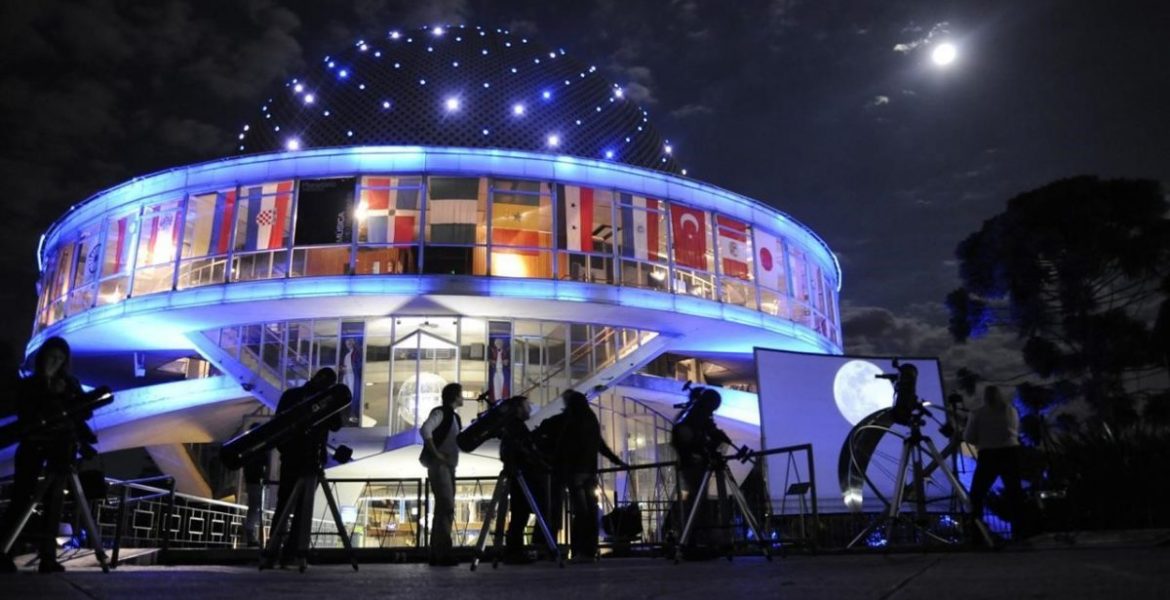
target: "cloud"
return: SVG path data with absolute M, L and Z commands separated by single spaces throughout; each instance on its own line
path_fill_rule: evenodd
M 893 49 L 895 52 L 907 54 L 922 46 L 929 45 L 937 38 L 949 34 L 949 22 L 943 22 L 935 23 L 925 35 L 920 35 L 923 29 L 920 25 L 912 24 L 902 29 L 902 33 L 915 34 L 915 38 L 909 41 L 896 44 Z
M 611 69 L 617 75 L 616 79 L 624 90 L 626 97 L 643 106 L 651 106 L 657 104 L 658 100 L 653 93 L 654 78 L 650 68 L 642 65 L 634 65 L 632 66 L 616 66 Z M 625 84 L 620 84 L 621 80 L 625 80 Z
M 890 103 L 890 97 L 883 95 L 878 95 L 873 98 L 866 104 L 867 108 L 872 108 L 881 106 L 886 105 Z
M 687 104 L 679 108 L 669 112 L 670 116 L 679 119 L 683 119 L 691 117 L 707 115 L 713 113 L 713 109 L 705 105 L 699 104 Z
M 961 368 L 966 368 L 982 375 L 989 380 L 999 382 L 1013 380 L 1027 371 L 1021 360 L 1018 343 L 1012 334 L 1001 331 L 993 332 L 982 338 L 962 344 L 955 343 L 946 327 L 947 311 L 941 303 L 922 303 L 909 306 L 899 313 L 883 307 L 867 306 L 855 306 L 846 301 L 841 305 L 842 323 L 846 354 L 866 356 L 938 357 L 950 390 L 957 372 Z

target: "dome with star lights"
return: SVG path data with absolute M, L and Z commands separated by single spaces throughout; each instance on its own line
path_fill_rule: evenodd
M 626 96 L 621 87 L 605 80 L 594 66 L 575 60 L 562 49 L 547 47 L 529 38 L 500 29 L 456 26 L 390 31 L 379 39 L 360 40 L 344 51 L 327 57 L 271 95 L 238 134 L 238 152 L 247 154 L 343 146 L 393 145 L 514 149 L 613 161 L 674 174 L 682 171 L 669 144 L 650 124 L 647 112 Z

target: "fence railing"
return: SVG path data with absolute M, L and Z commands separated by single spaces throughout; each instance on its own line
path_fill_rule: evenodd
M 248 508 L 245 504 L 208 499 L 176 492 L 173 477 L 160 476 L 126 481 L 105 479 L 104 490 L 86 491 L 103 539 L 112 550 L 112 565 L 116 566 L 124 548 L 194 549 L 239 548 L 246 546 L 245 522 Z M 349 537 L 355 548 L 426 548 L 429 542 L 432 500 L 427 478 L 339 478 L 326 480 L 340 503 L 344 531 L 339 533 L 323 499 L 315 502 L 311 523 L 312 548 L 342 548 L 341 534 Z M 813 473 L 811 445 L 805 444 L 727 457 L 728 461 L 745 458 L 756 462 L 750 475 L 738 483 L 765 537 L 777 544 L 812 548 L 841 546 L 867 523 L 874 515 L 821 515 L 817 506 L 815 480 L 775 482 L 785 488 L 768 493 L 763 483 L 761 459 L 780 455 L 779 460 L 804 462 L 809 474 Z M 620 549 L 637 546 L 651 549 L 674 543 L 682 529 L 681 480 L 676 462 L 662 462 L 599 470 L 598 504 L 603 515 L 636 502 L 642 521 L 641 532 L 632 538 L 611 535 L 602 529 L 602 545 Z M 497 483 L 497 477 L 456 477 L 456 516 L 452 538 L 455 546 L 474 546 Z M 274 516 L 275 480 L 265 484 L 260 540 L 268 539 Z M 731 542 L 755 543 L 744 520 L 738 518 L 733 517 L 721 526 L 731 531 Z M 562 503 L 558 514 L 546 516 L 551 523 L 561 524 L 557 543 L 569 542 L 567 503 Z M 539 546 L 536 526 L 528 525 L 529 539 Z M 957 519 L 958 515 L 939 514 L 940 521 Z

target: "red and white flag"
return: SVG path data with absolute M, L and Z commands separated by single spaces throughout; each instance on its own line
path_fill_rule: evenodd
M 753 233 L 758 277 L 758 282 L 761 286 L 778 291 L 787 291 L 787 278 L 784 259 L 784 253 L 781 239 L 759 229 L 755 228 Z
M 747 280 L 751 280 L 750 257 L 748 246 L 749 234 L 748 224 L 731 219 L 717 214 L 716 219 L 720 261 L 722 265 L 722 275 Z
M 558 186 L 558 193 L 561 211 L 561 225 L 559 233 L 559 247 L 570 251 L 590 252 L 594 251 L 593 242 L 594 189 L 590 188 L 574 186 Z
M 703 270 L 708 270 L 706 255 L 708 236 L 706 229 L 706 215 L 703 210 L 688 207 L 677 204 L 670 204 L 673 237 L 672 239 L 675 263 L 680 266 Z

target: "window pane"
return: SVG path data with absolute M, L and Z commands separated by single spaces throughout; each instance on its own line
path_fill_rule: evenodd
M 429 198 L 427 210 L 427 242 L 433 244 L 478 244 L 486 243 L 486 227 L 482 224 L 486 222 L 486 179 L 477 178 L 431 177 L 429 181 Z
M 239 207 L 236 219 L 235 251 L 251 251 L 277 249 L 287 247 L 289 239 L 292 203 L 293 181 L 284 181 L 244 187 L 240 190 Z
M 179 201 L 171 201 L 147 207 L 144 211 L 139 231 L 135 274 L 132 295 L 140 295 L 172 290 L 173 285 L 174 263 L 178 249 L 177 244 L 179 232 Z
M 763 287 L 778 291 L 783 295 L 787 295 L 788 289 L 788 279 L 782 239 L 758 228 L 753 228 L 754 246 L 759 284 Z
M 752 266 L 753 254 L 751 246 L 751 229 L 747 224 L 718 214 L 716 218 L 720 265 L 720 272 L 724 276 L 748 281 L 752 280 Z
M 360 201 L 356 212 L 359 231 L 359 243 L 390 244 L 416 243 L 418 239 L 420 189 L 416 188 L 363 188 L 360 192 Z M 363 178 L 363 181 L 390 181 L 395 178 Z
M 666 263 L 667 223 L 664 211 L 666 203 L 657 200 L 620 193 L 619 227 L 617 235 L 620 253 L 623 257 L 661 263 Z
M 612 191 L 577 186 L 557 185 L 559 223 L 557 237 L 557 247 L 566 250 L 612 254 L 614 246 L 614 230 L 612 205 L 613 195 Z
M 551 198 L 547 196 L 505 193 L 496 192 L 493 196 L 492 211 L 492 245 L 547 248 L 551 246 L 551 231 L 552 217 Z
M 406 246 L 404 247 L 359 247 L 357 253 L 356 274 L 412 274 L 417 272 L 417 255 L 415 246 Z
M 236 190 L 235 188 L 191 196 L 188 201 L 183 239 L 182 258 L 188 258 L 227 254 L 230 246 L 231 227 L 235 219 L 236 199 Z
M 296 220 L 295 245 L 299 247 L 318 245 L 330 245 L 350 242 L 352 238 L 353 218 L 353 198 L 356 182 L 355 178 L 332 178 L 328 179 L 301 180 L 299 184 L 296 208 L 297 216 Z
M 712 271 L 711 261 L 712 257 L 710 215 L 706 211 L 677 204 L 670 204 L 672 235 L 673 260 L 677 266 L 704 271 Z

